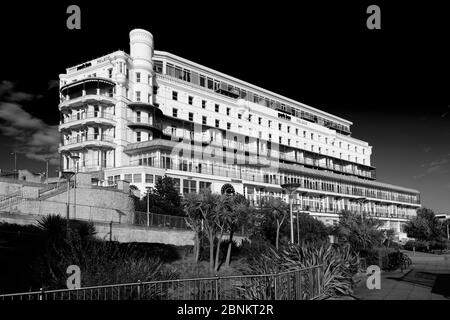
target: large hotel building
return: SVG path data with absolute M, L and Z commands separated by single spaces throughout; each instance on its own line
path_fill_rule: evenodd
M 298 182 L 299 186 L 294 194 L 294 209 L 309 213 L 328 224 L 338 220 L 338 211 L 347 210 L 384 220 L 386 228 L 395 229 L 400 237 L 405 237 L 401 226 L 420 208 L 420 193 L 415 190 L 376 181 L 375 169 L 371 164 L 372 146 L 351 136 L 351 122 L 167 52 L 154 50 L 153 37 L 147 30 L 135 29 L 130 32 L 130 53 L 118 51 L 67 69 L 65 74 L 60 74 L 60 100 L 61 164 L 64 170 L 92 172 L 97 185 L 114 185 L 119 180 L 127 180 L 145 194 L 147 187 L 152 187 L 159 176 L 167 175 L 174 178 L 181 194 L 209 188 L 215 193 L 231 187 L 237 192 L 243 194 L 257 207 L 266 196 L 289 197 L 281 184 Z

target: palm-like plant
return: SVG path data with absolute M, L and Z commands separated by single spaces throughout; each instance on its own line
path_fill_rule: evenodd
M 277 250 L 279 247 L 280 229 L 285 221 L 288 215 L 289 211 L 287 204 L 285 202 L 278 198 L 271 198 L 270 200 L 265 203 L 265 209 L 269 214 L 273 215 L 273 216 L 276 221 L 276 237 L 275 244 Z
M 47 241 L 52 244 L 61 244 L 66 237 L 67 233 L 67 229 L 66 220 L 59 215 L 48 215 L 41 218 L 37 221 L 37 225 L 38 229 L 42 231 L 47 237 Z
M 340 238 L 349 243 L 356 252 L 362 249 L 369 249 L 377 245 L 381 244 L 384 238 L 383 232 L 380 228 L 384 223 L 380 220 L 369 217 L 361 217 L 350 212 L 344 211 L 340 213 L 339 222 L 335 230 L 335 232 Z

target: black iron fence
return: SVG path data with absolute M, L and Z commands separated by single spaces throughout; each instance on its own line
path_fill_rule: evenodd
M 317 265 L 312 267 L 275 274 L 217 277 L 146 282 L 90 287 L 75 289 L 52 290 L 48 291 L 43 290 L 35 292 L 0 295 L 0 301 L 11 300 L 313 300 L 322 297 L 323 275 L 323 265 Z
M 184 217 L 180 216 L 165 215 L 143 212 L 139 211 L 135 211 L 134 215 L 134 219 L 133 223 L 136 225 L 158 228 L 181 229 L 190 230 L 190 229 L 186 222 Z
M 181 216 L 164 215 L 160 214 L 150 213 L 139 211 L 135 211 L 133 220 L 133 224 L 141 226 L 156 228 L 176 229 L 183 230 L 192 230 L 186 223 L 185 217 Z M 234 236 L 247 236 L 248 234 L 247 230 L 243 225 L 235 229 Z

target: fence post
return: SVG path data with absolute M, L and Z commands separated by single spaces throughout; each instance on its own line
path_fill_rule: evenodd
M 319 266 L 317 269 L 318 275 L 318 280 L 317 278 L 318 284 L 318 296 L 321 296 L 322 286 L 321 280 L 322 276 L 321 278 L 322 273 L 323 269 L 322 271 L 323 266 Z
M 44 294 L 45 292 L 43 288 L 40 288 L 40 291 L 39 298 L 37 299 L 42 300 L 43 300 Z
M 141 280 L 138 280 L 138 285 L 137 290 L 138 296 L 138 300 L 141 300 L 141 293 L 142 295 L 141 291 L 141 287 L 142 285 Z
M 274 300 L 277 300 L 277 276 L 275 273 L 274 278 L 274 292 L 275 290 L 274 295 Z
M 219 300 L 219 297 L 218 284 L 220 278 L 216 275 L 215 284 L 215 299 L 218 300 Z

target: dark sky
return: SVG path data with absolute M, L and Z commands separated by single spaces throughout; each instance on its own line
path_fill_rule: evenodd
M 450 212 L 450 159 L 449 56 L 448 43 L 450 28 L 446 9 L 436 4 L 412 4 L 408 1 L 375 2 L 315 1 L 315 5 L 277 1 L 264 4 L 245 5 L 243 1 L 198 2 L 184 1 L 182 5 L 173 1 L 113 2 L 41 2 L 27 4 L 20 2 L 1 4 L 0 17 L 1 42 L 0 85 L 0 168 L 11 169 L 13 165 L 11 151 L 19 151 L 18 167 L 44 171 L 47 154 L 53 152 L 55 147 L 49 147 L 58 123 L 58 95 L 55 81 L 65 68 L 120 49 L 129 52 L 128 33 L 132 28 L 145 28 L 153 34 L 156 49 L 167 51 L 347 119 L 353 122 L 353 136 L 369 142 L 373 147 L 372 164 L 376 166 L 378 180 L 421 190 L 423 204 L 439 212 Z M 366 25 L 366 7 L 375 3 L 381 7 L 381 30 L 367 30 Z M 81 30 L 67 30 L 66 25 L 66 7 L 77 3 L 81 9 Z M 34 125 L 29 129 L 19 119 L 27 118 Z M 57 166 L 51 166 L 52 175 Z

